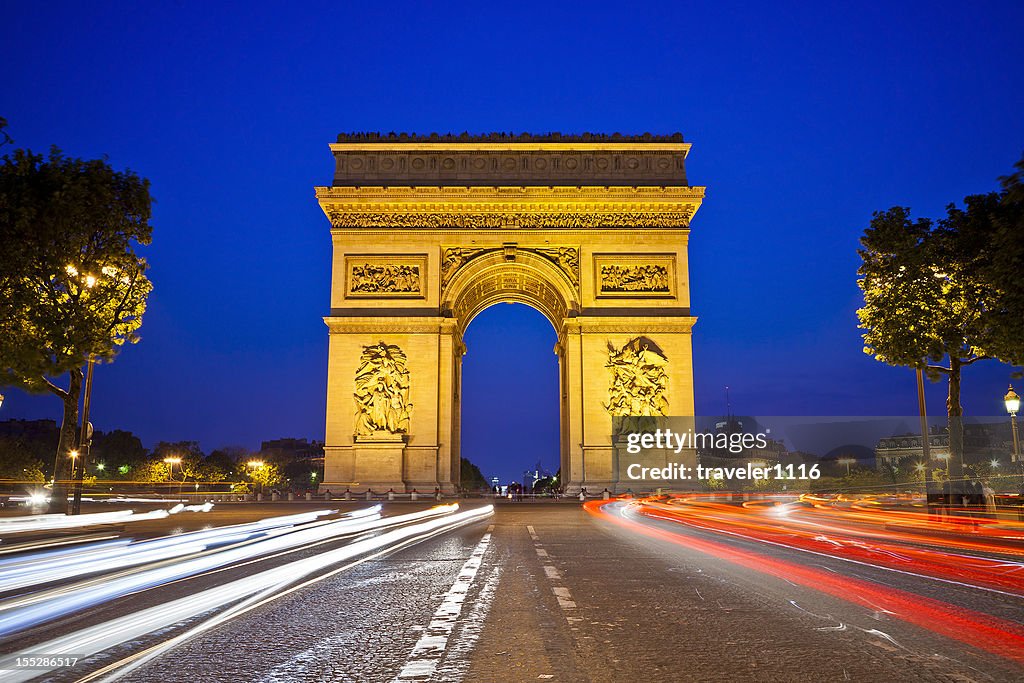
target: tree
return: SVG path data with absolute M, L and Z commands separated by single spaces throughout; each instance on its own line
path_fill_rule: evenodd
M 124 467 L 127 478 L 132 478 L 129 474 L 132 468 L 137 466 L 145 460 L 148 454 L 140 439 L 131 432 L 117 429 L 108 432 L 96 432 L 93 438 L 91 453 L 93 459 L 104 464 L 106 476 L 119 476 Z
M 28 445 L 17 439 L 8 437 L 0 437 L 0 480 L 14 480 L 20 483 L 29 482 L 36 482 L 40 483 L 44 481 L 43 464 L 34 454 L 32 450 Z
M 911 219 L 909 208 L 896 207 L 875 214 L 861 241 L 860 287 L 864 294 L 864 306 L 858 312 L 866 353 L 884 363 L 923 369 L 932 381 L 946 375 L 952 476 L 959 477 L 963 453 L 962 407 L 960 401 L 962 369 L 976 362 L 992 358 L 1017 366 L 1024 364 L 1024 335 L 1019 334 L 1024 308 L 1017 279 L 1024 262 L 1024 203 L 1020 186 L 1024 158 L 1016 165 L 1021 172 L 1003 179 L 1003 191 L 965 197 L 963 209 L 949 204 L 946 216 L 936 221 L 924 218 Z
M 249 480 L 259 487 L 260 493 L 266 487 L 272 486 L 283 482 L 284 480 L 279 469 L 275 464 L 269 463 L 263 463 L 257 466 L 249 466 L 246 473 Z
M 464 491 L 486 490 L 490 490 L 490 485 L 477 466 L 465 458 L 461 458 L 460 469 L 461 480 L 460 485 Z
M 104 160 L 69 159 L 54 147 L 47 158 L 22 149 L 4 157 L 0 170 L 0 301 L 0 385 L 13 385 L 35 392 L 51 392 L 63 402 L 63 420 L 55 462 L 55 479 L 50 511 L 64 512 L 69 465 L 68 452 L 77 446 L 76 432 L 84 366 L 88 360 L 111 361 L 123 344 L 136 342 L 151 284 L 146 276 L 147 262 L 136 254 L 136 247 L 151 242 L 149 182 L 130 171 L 117 172 Z M 55 383 L 66 374 L 68 378 L 66 388 Z

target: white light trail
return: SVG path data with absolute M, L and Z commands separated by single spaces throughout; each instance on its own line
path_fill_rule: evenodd
M 129 665 L 106 680 L 110 680 L 143 664 L 187 639 L 282 595 L 325 578 L 316 577 L 289 590 L 288 586 L 314 573 L 364 555 L 374 556 L 461 526 L 479 521 L 493 514 L 493 505 L 456 514 L 457 504 L 400 516 L 406 520 L 429 519 L 351 543 L 343 547 L 298 560 L 191 595 L 158 605 L 33 646 L 31 650 L 12 654 L 0 660 L 0 668 L 5 680 L 14 683 L 42 676 L 53 669 L 19 669 L 14 666 L 15 658 L 43 652 L 52 657 L 72 656 L 87 657 L 214 609 L 218 609 L 251 596 L 251 600 L 179 636 L 98 672 L 109 673 L 124 664 Z M 399 517 L 380 519 L 377 525 L 386 525 Z M 334 570 L 328 576 L 344 570 L 357 562 Z
M 4 636 L 119 597 L 220 568 L 228 567 L 259 557 L 305 547 L 331 539 L 379 529 L 452 512 L 458 506 L 443 506 L 415 513 L 380 519 L 381 505 L 357 511 L 342 519 L 321 521 L 265 538 L 207 552 L 194 552 L 191 557 L 170 559 L 150 565 L 10 599 L 0 603 L 0 637 Z
M 212 546 L 239 542 L 275 530 L 291 530 L 295 525 L 308 523 L 332 511 L 323 510 L 315 512 L 269 518 L 260 521 L 201 530 L 136 542 L 125 539 L 0 560 L 0 593 L 97 572 L 108 572 L 128 567 L 180 557 L 205 550 Z

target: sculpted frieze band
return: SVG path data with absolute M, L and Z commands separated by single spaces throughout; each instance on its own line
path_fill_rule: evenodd
M 333 226 L 337 228 L 420 228 L 519 229 L 542 228 L 630 228 L 641 227 L 664 228 L 686 228 L 693 213 L 691 208 L 675 212 L 588 212 L 558 213 L 554 212 L 534 213 L 429 213 L 343 212 L 328 209 L 328 214 Z

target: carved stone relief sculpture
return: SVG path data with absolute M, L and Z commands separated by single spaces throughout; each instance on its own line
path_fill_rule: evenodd
M 608 343 L 608 367 L 612 375 L 609 388 L 609 402 L 605 407 L 613 417 L 621 418 L 618 431 L 633 431 L 645 421 L 639 419 L 666 415 L 668 407 L 666 394 L 668 385 L 667 360 L 654 343 L 646 337 L 636 337 L 619 349 Z
M 653 293 L 670 293 L 670 279 L 669 268 L 664 265 L 622 265 L 608 264 L 600 266 L 600 285 L 602 293 L 619 293 L 630 292 Z
M 560 267 L 569 277 L 574 287 L 579 287 L 579 253 L 576 248 L 568 247 L 557 247 L 555 248 L 537 248 L 533 250 L 542 255 Z
M 390 345 L 382 341 L 377 344 L 363 347 L 360 364 L 356 372 L 354 397 L 356 406 L 356 435 L 372 435 L 378 432 L 396 434 L 408 432 L 412 405 L 409 401 L 409 372 L 406 366 L 407 356 L 397 345 Z
M 353 265 L 351 270 L 350 293 L 421 293 L 421 288 L 420 266 L 416 265 L 390 264 L 367 264 Z
M 448 248 L 444 250 L 441 269 L 442 283 L 442 287 L 446 286 L 458 269 L 472 258 L 487 251 L 493 251 L 496 249 L 472 248 Z

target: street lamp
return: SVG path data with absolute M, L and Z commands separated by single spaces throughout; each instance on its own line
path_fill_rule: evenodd
M 265 464 L 264 461 L 258 460 L 252 460 L 247 463 L 248 467 L 253 468 L 258 470 L 263 468 Z M 263 490 L 263 485 L 262 480 L 259 483 L 259 493 L 262 494 Z
M 173 482 L 173 467 L 176 463 L 180 465 L 182 461 L 182 457 L 173 456 L 169 456 L 164 458 L 163 462 L 169 464 L 169 479 Z M 182 484 L 179 484 L 179 489 L 178 494 L 180 499 L 182 493 L 181 488 L 182 488 Z M 182 482 L 183 484 L 184 478 L 184 476 Z
M 0 394 L 0 407 L 2 407 L 4 399 L 4 395 L 2 394 Z
M 1008 392 L 1004 397 L 1004 401 L 1006 409 L 1010 416 L 1013 445 L 1012 462 L 1016 463 L 1020 462 L 1019 440 L 1016 416 L 1020 406 L 1020 398 L 1013 389 L 1010 384 Z
M 856 463 L 856 459 L 848 457 L 844 457 L 837 460 L 837 464 L 845 464 L 846 468 L 846 473 L 848 477 L 850 474 L 850 466 Z

